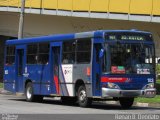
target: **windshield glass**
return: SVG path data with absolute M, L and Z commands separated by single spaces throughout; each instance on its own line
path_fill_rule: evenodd
M 108 51 L 110 51 L 110 57 L 109 57 L 111 61 L 109 67 L 110 65 L 110 72 L 113 74 L 153 74 L 154 72 L 154 63 L 151 61 L 155 61 L 153 60 L 154 54 L 154 50 L 152 45 L 140 44 L 142 43 L 136 44 L 127 44 L 118 43 L 114 44 L 108 45 Z

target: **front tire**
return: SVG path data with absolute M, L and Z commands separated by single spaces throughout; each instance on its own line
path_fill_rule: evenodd
M 31 102 L 42 102 L 43 100 L 43 96 L 39 95 L 34 95 L 33 86 L 31 82 L 27 83 L 25 90 L 26 101 Z
M 121 106 L 123 109 L 127 109 L 131 108 L 134 102 L 134 98 L 120 98 L 119 101 L 121 105 Z
M 90 106 L 92 102 L 91 98 L 88 98 L 87 95 L 85 85 L 84 87 L 83 85 L 79 87 L 78 92 L 78 96 L 77 94 L 78 99 L 78 103 L 80 107 L 89 107 Z

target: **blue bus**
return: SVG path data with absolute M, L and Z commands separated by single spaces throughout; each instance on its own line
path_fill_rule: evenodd
M 77 102 L 82 107 L 90 106 L 93 100 L 114 100 L 119 101 L 121 106 L 124 108 L 130 108 L 133 104 L 135 97 L 146 97 L 150 98 L 155 97 L 156 93 L 155 84 L 155 47 L 151 32 L 149 32 L 134 30 L 98 30 L 100 31 L 85 32 L 72 34 L 56 35 L 45 36 L 39 37 L 10 40 L 6 41 L 5 53 L 4 76 L 4 89 L 16 93 L 24 93 L 27 101 L 31 102 L 34 101 L 42 101 L 44 96 L 57 96 L 61 97 L 62 102 L 68 102 L 72 103 Z

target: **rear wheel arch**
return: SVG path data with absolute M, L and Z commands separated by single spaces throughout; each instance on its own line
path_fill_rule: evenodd
M 87 88 L 83 85 L 81 85 L 78 89 L 77 95 L 78 103 L 80 107 L 89 107 L 92 103 L 92 99 L 88 97 L 86 89 Z
M 27 79 L 25 82 L 25 89 L 27 85 L 30 81 L 32 84 L 32 80 L 31 79 Z
M 77 94 L 79 87 L 83 85 L 84 87 L 85 85 L 85 84 L 83 80 L 82 79 L 78 79 L 75 83 L 75 87 L 74 88 L 75 92 L 75 96 L 77 96 Z
M 33 83 L 29 78 L 27 81 L 26 79 L 25 86 L 25 92 L 26 100 L 29 102 L 42 102 L 43 98 L 43 96 L 41 95 L 34 95 Z
M 84 107 L 89 107 L 90 106 L 92 102 L 91 98 L 88 97 L 87 92 L 86 86 L 84 81 L 81 79 L 80 79 L 76 81 L 75 86 L 75 94 L 77 97 L 78 102 L 79 106 Z

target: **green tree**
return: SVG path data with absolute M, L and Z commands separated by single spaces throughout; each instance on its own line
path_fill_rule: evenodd
M 159 80 L 160 70 L 160 64 L 157 64 L 156 67 L 156 75 Z

